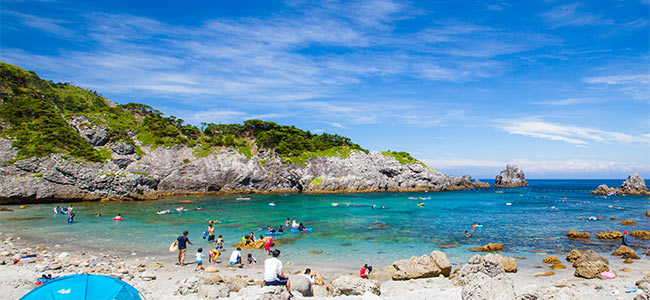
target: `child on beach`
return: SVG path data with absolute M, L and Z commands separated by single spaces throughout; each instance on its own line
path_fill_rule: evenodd
M 212 263 L 216 264 L 217 263 L 217 259 L 221 254 L 221 252 L 220 251 L 216 249 L 213 249 L 209 251 L 209 262 Z
M 247 255 L 247 263 L 251 265 L 257 264 L 256 263 L 256 258 L 251 255 L 253 254 L 249 253 Z
M 216 241 L 215 248 L 216 250 L 223 251 L 224 249 L 224 243 L 223 236 L 221 235 L 219 235 L 219 237 Z
M 271 247 L 274 241 L 274 239 L 272 238 L 270 238 L 265 245 L 265 249 L 267 256 L 269 256 L 271 251 L 270 247 Z
M 366 264 L 361 268 L 360 273 L 360 277 L 366 279 L 368 278 L 370 273 L 372 270 L 372 266 L 369 266 Z
M 202 261 L 205 256 L 202 252 L 203 250 L 202 248 L 198 248 L 196 255 L 196 260 L 197 266 L 195 267 L 195 271 L 200 269 L 202 270 L 203 268 L 204 270 Z

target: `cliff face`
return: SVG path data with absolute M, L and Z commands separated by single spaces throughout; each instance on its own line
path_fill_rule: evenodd
M 0 61 L 0 203 L 12 203 L 81 200 L 120 199 L 147 199 L 170 194 L 205 193 L 302 192 L 315 193 L 438 190 L 453 190 L 473 187 L 469 176 L 459 177 L 449 176 L 427 167 L 405 152 L 370 153 L 346 137 L 328 133 L 316 134 L 290 126 L 259 120 L 248 120 L 240 124 L 204 124 L 199 128 L 173 116 L 168 117 L 154 108 L 138 103 L 116 104 L 97 93 L 65 83 L 45 81 L 33 73 Z
M 205 157 L 195 157 L 195 149 L 184 146 L 158 147 L 153 150 L 145 145 L 143 157 L 125 150 L 119 144 L 112 147 L 112 159 L 102 163 L 79 163 L 60 154 L 39 158 L 32 158 L 0 164 L 0 203 L 16 203 L 85 200 L 118 199 L 149 199 L 171 194 L 204 193 L 302 192 L 308 193 L 349 192 L 403 191 L 429 190 L 434 191 L 473 188 L 470 176 L 450 176 L 416 163 L 402 165 L 396 159 L 373 152 L 352 151 L 348 157 L 325 156 L 310 158 L 304 166 L 282 163 L 279 157 L 270 151 L 262 151 L 249 159 L 233 149 L 225 149 Z M 0 139 L 0 157 L 6 160 L 15 157 L 17 150 L 10 147 L 11 141 Z

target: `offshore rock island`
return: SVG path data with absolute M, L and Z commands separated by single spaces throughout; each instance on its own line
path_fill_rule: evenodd
M 325 193 L 397 191 L 434 191 L 466 189 L 476 187 L 470 176 L 449 176 L 429 167 L 404 152 L 368 152 L 345 137 L 323 133 L 318 135 L 289 126 L 252 119 L 241 124 L 203 124 L 202 130 L 175 117 L 164 117 L 161 112 L 143 104 L 118 105 L 96 93 L 67 84 L 42 80 L 36 74 L 5 63 L 0 63 L 0 90 L 2 99 L 0 117 L 0 203 L 15 203 L 115 199 L 150 199 L 165 195 L 203 193 L 284 193 L 288 192 Z

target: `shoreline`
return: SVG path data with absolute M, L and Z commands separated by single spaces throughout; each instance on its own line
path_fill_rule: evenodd
M 84 195 L 65 197 L 59 197 L 37 198 L 30 197 L 16 198 L 0 198 L 0 205 L 17 205 L 40 204 L 74 203 L 87 202 L 118 202 L 141 201 L 155 201 L 170 197 L 194 197 L 217 196 L 250 195 L 266 195 L 289 194 L 321 195 L 342 194 L 386 193 L 407 193 L 430 192 L 443 192 L 490 188 L 473 186 L 469 187 L 454 187 L 439 189 L 417 188 L 401 189 L 367 190 L 311 190 L 307 191 L 287 190 L 275 190 L 271 191 L 265 190 L 252 190 L 216 191 L 163 191 L 139 195 L 132 195 L 121 197 L 94 197 L 91 195 Z
M 264 257 L 258 257 L 257 265 L 240 268 L 229 268 L 224 258 L 219 265 L 204 263 L 204 267 L 216 267 L 218 272 L 194 271 L 193 253 L 187 253 L 186 259 L 187 265 L 182 267 L 175 265 L 176 258 L 175 254 L 164 256 L 150 256 L 140 253 L 132 255 L 97 250 L 90 247 L 82 249 L 71 249 L 64 246 L 43 244 L 25 237 L 14 237 L 6 233 L 0 233 L 1 246 L 0 261 L 10 260 L 12 256 L 7 256 L 7 248 L 12 248 L 19 255 L 36 252 L 38 258 L 22 260 L 16 264 L 0 264 L 0 273 L 13 275 L 0 278 L 0 293 L 12 299 L 17 299 L 35 287 L 33 283 L 41 274 L 51 274 L 55 277 L 86 272 L 117 277 L 134 286 L 149 300 L 162 299 L 202 299 L 199 292 L 193 292 L 188 295 L 177 295 L 177 291 L 188 284 L 187 280 L 203 282 L 216 275 L 227 282 L 242 281 L 250 290 L 260 290 L 259 285 L 262 279 Z M 611 296 L 636 295 L 624 293 L 638 280 L 650 277 L 650 260 L 637 260 L 632 264 L 623 264 L 621 259 L 606 255 L 610 260 L 610 267 L 618 276 L 614 279 L 607 280 L 578 278 L 573 276 L 573 267 L 561 257 L 562 264 L 566 265 L 566 269 L 552 270 L 549 265 L 541 263 L 543 256 L 537 257 L 540 261 L 536 267 L 519 267 L 517 273 L 505 273 L 513 282 L 517 296 L 541 288 L 549 288 L 571 296 L 570 299 L 616 299 Z M 400 281 L 382 280 L 380 299 L 429 299 L 426 295 L 448 299 L 460 300 L 463 287 L 455 285 L 453 280 L 445 277 L 437 277 Z M 351 274 L 358 278 L 356 267 L 345 269 L 316 262 L 308 266 L 291 264 L 289 257 L 280 257 L 285 263 L 284 271 L 290 274 L 301 273 L 307 266 L 330 280 L 338 276 Z M 308 297 L 304 299 L 364 299 L 366 298 L 328 297 L 324 286 L 313 286 L 317 297 Z M 246 295 L 231 291 L 230 296 L 223 299 L 252 299 Z M 548 277 L 534 276 L 551 271 L 556 273 Z M 458 269 L 463 266 L 453 266 L 452 271 Z M 144 278 L 153 275 L 156 279 Z M 483 256 L 488 253 L 476 253 Z

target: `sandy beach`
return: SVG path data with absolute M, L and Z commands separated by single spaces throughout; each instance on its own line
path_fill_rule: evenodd
M 187 259 L 191 263 L 182 267 L 176 265 L 176 255 L 158 257 L 133 255 L 121 256 L 111 253 L 90 251 L 86 249 L 67 249 L 60 245 L 44 245 L 4 233 L 0 237 L 3 241 L 0 247 L 0 275 L 0 293 L 8 299 L 18 299 L 35 287 L 34 282 L 43 274 L 51 274 L 55 277 L 80 273 L 103 274 L 120 278 L 135 287 L 148 299 L 207 299 L 215 294 L 208 290 L 223 286 L 228 295 L 218 299 L 259 299 L 269 295 L 269 291 L 279 288 L 262 287 L 264 257 L 258 257 L 258 264 L 241 268 L 230 268 L 225 261 L 215 265 L 206 263 L 206 267 L 216 267 L 217 272 L 194 271 L 193 253 L 188 254 Z M 545 297 L 540 299 L 632 299 L 641 291 L 626 293 L 635 289 L 635 281 L 650 277 L 650 261 L 645 257 L 630 264 L 624 264 L 621 258 L 607 255 L 610 267 L 618 276 L 613 279 L 586 279 L 574 277 L 574 268 L 560 256 L 565 269 L 553 270 L 554 275 L 542 277 L 534 276 L 551 271 L 550 266 L 542 263 L 543 256 L 526 258 L 539 261 L 538 266 L 520 269 L 515 273 L 505 273 L 511 279 L 518 299 L 535 299 L 525 295 L 540 290 Z M 291 257 L 280 257 L 285 263 L 285 271 L 292 274 L 300 273 L 307 267 L 325 276 L 325 285 L 313 285 L 314 297 L 303 297 L 310 299 L 462 299 L 463 286 L 457 286 L 454 280 L 444 277 L 416 279 L 401 281 L 379 280 L 379 295 L 372 294 L 331 296 L 325 286 L 338 276 L 345 275 L 359 276 L 356 268 L 329 267 L 316 261 L 308 266 L 291 264 Z M 37 254 L 32 258 L 21 259 L 14 264 L 13 260 L 29 254 Z M 296 293 L 295 299 L 303 299 L 301 295 Z M 452 266 L 454 271 L 462 266 Z

